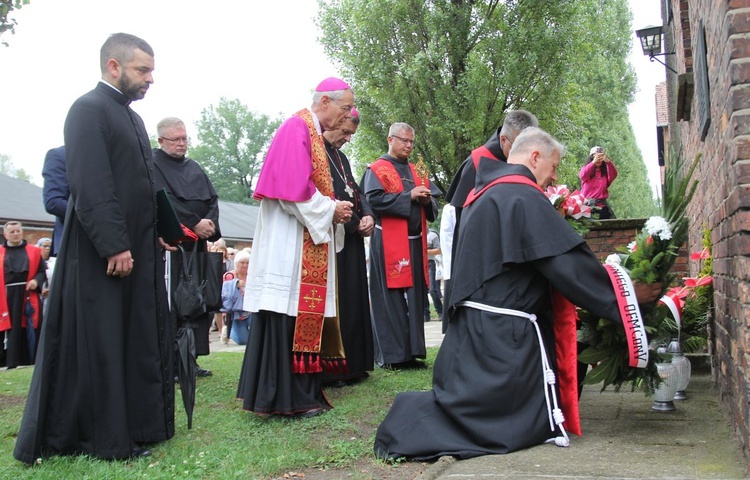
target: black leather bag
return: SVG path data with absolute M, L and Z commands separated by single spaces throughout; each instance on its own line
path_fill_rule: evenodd
M 201 280 L 191 273 L 192 261 L 181 246 L 178 246 L 183 256 L 182 268 L 179 277 L 177 286 L 173 294 L 172 303 L 172 307 L 178 318 L 183 322 L 191 322 L 207 312 L 207 308 L 204 293 L 206 282 Z
M 188 271 L 195 279 L 204 284 L 203 291 L 204 300 L 206 305 L 206 311 L 211 312 L 219 311 L 222 307 L 222 302 L 221 293 L 223 281 L 224 258 L 221 252 L 198 252 L 194 250 L 192 251 L 184 252 L 183 259 L 183 264 L 188 263 Z M 194 244 L 194 249 L 198 247 Z

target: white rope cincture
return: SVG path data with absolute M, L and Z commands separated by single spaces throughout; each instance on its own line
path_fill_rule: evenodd
M 456 306 L 463 306 L 493 313 L 520 317 L 528 319 L 534 326 L 540 348 L 540 354 L 541 360 L 543 385 L 549 422 L 551 431 L 555 431 L 555 424 L 559 427 L 562 435 L 548 439 L 545 443 L 554 443 L 560 447 L 567 447 L 571 444 L 566 431 L 563 425 L 565 419 L 562 411 L 559 407 L 555 386 L 556 382 L 556 377 L 554 372 L 551 368 L 539 325 L 538 325 L 536 315 L 516 310 L 497 307 L 471 301 L 461 301 Z M 550 403 L 550 395 L 552 399 Z

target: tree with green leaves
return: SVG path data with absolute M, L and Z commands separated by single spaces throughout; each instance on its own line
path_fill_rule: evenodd
M 190 156 L 202 166 L 210 178 L 219 197 L 223 200 L 246 203 L 252 203 L 252 190 L 273 133 L 281 123 L 280 119 L 272 119 L 267 115 L 252 112 L 238 100 L 229 100 L 222 97 L 216 107 L 212 105 L 202 111 L 201 118 L 197 123 L 199 145 L 190 150 Z
M 31 0 L 0 0 L 0 37 L 6 32 L 15 33 L 15 27 L 17 23 L 14 18 L 8 17 L 12 12 L 19 9 L 24 5 L 28 5 Z M 3 45 L 8 46 L 7 42 L 2 41 Z
M 644 174 L 633 178 L 637 189 L 650 192 L 626 112 L 635 90 L 635 75 L 626 61 L 629 45 L 631 16 L 626 0 L 533 1 L 467 0 L 320 0 L 319 24 L 324 48 L 355 90 L 362 123 L 353 144 L 353 157 L 367 165 L 385 150 L 388 125 L 404 120 L 416 129 L 415 154 L 422 154 L 430 166 L 432 180 L 445 191 L 461 162 L 496 130 L 509 110 L 523 108 L 534 113 L 544 128 L 569 146 L 561 179 L 573 186 L 579 184 L 577 173 L 591 146 L 602 143 L 620 168 L 631 163 Z M 627 178 L 617 178 L 621 184 L 631 181 Z
M 24 169 L 20 168 L 16 168 L 10 156 L 6 154 L 0 154 L 0 173 L 11 177 L 23 180 L 27 182 L 31 182 L 31 177 Z

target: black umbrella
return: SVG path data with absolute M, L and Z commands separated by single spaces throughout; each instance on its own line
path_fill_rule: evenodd
M 33 362 L 35 358 L 36 340 L 36 333 L 34 327 L 34 321 L 33 317 L 36 311 L 30 301 L 30 297 L 27 293 L 24 309 L 24 314 L 26 318 L 26 335 L 29 353 L 29 360 Z
M 183 403 L 187 415 L 188 425 L 188 429 L 192 429 L 192 420 L 195 401 L 196 371 L 196 350 L 194 333 L 195 323 L 185 322 L 179 327 L 177 332 L 178 366 L 178 378 L 182 395 Z
M 188 419 L 188 428 L 192 428 L 192 417 L 195 401 L 196 369 L 196 349 L 194 333 L 193 329 L 197 327 L 195 320 L 205 313 L 206 307 L 202 291 L 205 282 L 198 284 L 189 272 L 189 260 L 185 258 L 184 251 L 181 246 L 179 248 L 183 256 L 182 261 L 182 268 L 176 288 L 172 292 L 170 279 L 170 307 L 181 324 L 177 331 L 178 369 L 178 378 Z M 171 259 L 168 267 L 171 274 Z

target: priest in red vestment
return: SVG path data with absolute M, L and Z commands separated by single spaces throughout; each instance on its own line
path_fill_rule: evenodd
M 364 174 L 363 187 L 375 215 L 376 227 L 370 242 L 370 284 L 371 306 L 375 344 L 375 361 L 384 368 L 425 368 L 422 361 L 426 356 L 423 315 L 427 289 L 427 223 L 435 220 L 438 211 L 435 196 L 442 193 L 428 179 L 428 173 L 423 163 L 419 167 L 409 162 L 415 139 L 414 129 L 406 123 L 395 123 L 389 128 L 388 153 L 369 166 Z
M 41 250 L 33 245 L 28 245 L 24 239 L 22 226 L 19 222 L 11 221 L 4 224 L 3 233 L 6 240 L 0 247 L 0 365 L 11 369 L 21 365 L 32 365 L 35 361 L 35 355 L 39 337 L 40 321 L 42 317 L 42 303 L 39 295 L 46 278 L 46 264 L 41 255 Z

